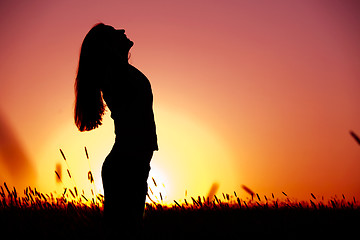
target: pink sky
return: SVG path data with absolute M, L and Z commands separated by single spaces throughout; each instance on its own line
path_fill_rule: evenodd
M 60 1 L 56 3 L 48 1 L 13 1 L 1 4 L 0 75 L 0 110 L 4 120 L 13 128 L 8 130 L 18 138 L 37 172 L 39 185 L 48 182 L 59 159 L 58 148 L 65 149 L 68 143 L 79 141 L 72 117 L 74 97 L 73 86 L 81 42 L 88 30 L 100 20 L 117 28 L 125 28 L 128 36 L 135 42 L 130 61 L 147 75 L 152 84 L 154 95 L 154 107 L 158 125 L 160 150 L 154 158 L 154 165 L 166 172 L 169 187 L 173 186 L 168 198 L 176 198 L 184 194 L 185 189 L 193 189 L 193 194 L 206 194 L 213 182 L 219 182 L 221 191 L 240 191 L 242 183 L 259 192 L 289 192 L 293 197 L 304 198 L 311 192 L 328 195 L 343 193 L 360 197 L 360 148 L 348 133 L 350 129 L 360 134 L 360 45 L 360 4 L 355 1 L 183 1 L 176 3 L 165 1 L 133 1 L 126 3 L 118 1 Z M 104 146 L 85 142 L 79 146 L 93 144 L 94 157 L 93 170 L 99 173 L 102 161 L 111 142 Z M 0 171 L 7 173 L 9 167 L 0 152 Z M 111 130 L 105 130 L 104 139 L 112 138 Z M 100 138 L 94 132 L 93 141 Z M 202 171 L 202 178 L 196 174 Z

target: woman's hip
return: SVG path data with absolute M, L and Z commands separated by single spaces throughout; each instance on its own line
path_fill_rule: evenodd
M 119 179 L 124 178 L 129 179 L 143 177 L 147 179 L 150 168 L 150 163 L 153 153 L 152 151 L 145 151 L 147 152 L 139 151 L 140 152 L 134 151 L 123 151 L 113 148 L 112 150 L 106 158 L 103 164 L 102 169 L 102 177 L 108 177 L 112 178 L 115 177 Z

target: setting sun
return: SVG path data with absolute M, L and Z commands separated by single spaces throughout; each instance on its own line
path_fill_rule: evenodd
M 241 171 L 235 171 L 235 166 L 230 164 L 234 161 L 234 155 L 226 146 L 221 137 L 192 118 L 184 113 L 175 112 L 168 109 L 159 107 L 155 111 L 158 125 L 159 151 L 155 153 L 151 165 L 150 176 L 148 180 L 149 186 L 153 185 L 153 177 L 160 187 L 153 188 L 154 192 L 162 192 L 163 202 L 170 203 L 175 199 L 185 198 L 185 190 L 190 195 L 206 195 L 214 181 L 220 185 L 220 190 L 229 192 L 238 187 L 236 183 L 241 181 Z M 97 190 L 102 193 L 101 174 L 101 167 L 105 158 L 110 151 L 114 141 L 113 122 L 108 113 L 102 126 L 92 132 L 80 133 L 74 130 L 74 125 L 64 125 L 44 147 L 41 158 L 50 159 L 37 170 L 44 173 L 43 177 L 55 178 L 54 172 L 47 169 L 55 169 L 56 164 L 60 163 L 64 170 L 68 165 L 78 189 L 84 189 L 89 193 L 91 186 L 87 177 L 88 171 L 92 169 Z M 54 180 L 40 186 L 49 191 L 55 188 L 55 184 L 62 189 Z M 67 159 L 65 163 L 58 149 L 63 149 Z M 89 150 L 89 161 L 86 157 L 84 146 Z M 68 179 L 70 186 L 75 183 Z M 68 178 L 66 171 L 64 180 Z

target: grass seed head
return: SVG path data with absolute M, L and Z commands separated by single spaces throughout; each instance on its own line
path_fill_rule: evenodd
M 67 171 L 68 175 L 71 179 L 72 177 L 68 168 Z
M 244 185 L 241 186 L 243 189 L 244 190 L 249 194 L 250 194 L 252 198 L 254 195 L 254 193 L 251 189 Z
M 56 180 L 57 182 L 61 182 L 61 178 L 58 172 L 56 170 L 55 173 L 57 177 Z
M 88 151 L 87 150 L 86 146 L 84 147 L 87 159 L 89 159 Z
M 261 201 L 260 197 L 258 193 L 256 193 L 256 195 L 259 201 Z
M 4 185 L 8 193 L 8 196 L 11 196 L 11 192 L 10 192 L 8 187 L 5 181 L 4 184 Z
M 88 179 L 90 182 L 91 183 L 95 182 L 94 181 L 93 176 L 91 171 L 89 171 L 88 174 Z
M 359 136 L 352 131 L 350 131 L 350 135 L 354 138 L 356 142 L 360 145 L 360 140 Z
M 311 194 L 312 198 L 316 200 L 316 198 L 314 194 L 312 192 Z
M 62 156 L 65 161 L 66 161 L 66 158 L 62 150 L 63 149 L 59 149 Z
M 157 184 L 154 178 L 152 177 L 153 182 L 155 186 L 156 188 L 157 186 Z

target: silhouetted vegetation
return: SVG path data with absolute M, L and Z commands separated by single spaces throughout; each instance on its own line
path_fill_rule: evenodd
M 310 193 L 308 201 L 296 201 L 284 191 L 270 196 L 260 195 L 243 184 L 242 188 L 250 197 L 241 199 L 235 191 L 231 194 L 223 193 L 216 195 L 218 185 L 214 183 L 208 197 L 191 197 L 178 201 L 174 200 L 172 205 L 161 204 L 152 199 L 153 191 L 149 188 L 151 196 L 147 195 L 151 203 L 146 203 L 144 218 L 144 239 L 239 239 L 243 238 L 264 239 L 273 237 L 277 239 L 321 239 L 338 237 L 342 239 L 357 236 L 357 230 L 360 223 L 360 201 L 354 197 L 336 196 L 329 199 Z M 62 194 L 56 196 L 52 193 L 48 194 L 41 193 L 35 188 L 27 187 L 21 194 L 13 187 L 9 187 L 5 182 L 0 187 L 0 225 L 3 236 L 10 236 L 19 239 L 34 236 L 38 239 L 104 239 L 103 209 L 104 195 L 94 193 L 94 181 L 91 170 L 89 168 L 88 179 L 92 187 L 91 196 L 86 197 L 83 191 L 78 190 L 74 181 L 73 187 L 65 188 Z M 66 172 L 68 177 L 73 180 L 64 152 L 60 149 L 61 154 L 67 166 Z M 58 182 L 62 183 L 61 173 L 61 167 L 56 166 L 55 175 Z M 85 146 L 85 154 L 89 161 L 89 156 Z M 157 185 L 156 180 L 152 178 L 155 188 Z M 160 199 L 162 203 L 162 195 L 159 191 Z
M 255 193 L 252 198 L 241 199 L 235 191 L 233 194 L 222 194 L 211 199 L 203 197 L 192 197 L 191 202 L 184 199 L 181 203 L 176 201 L 170 206 L 157 203 L 146 204 L 144 223 L 145 239 L 239 239 L 244 237 L 259 238 L 275 237 L 278 239 L 323 238 L 337 235 L 343 238 L 347 236 L 353 236 L 360 222 L 360 202 L 353 198 L 349 199 L 344 196 L 334 197 L 326 201 L 317 197 L 311 193 L 309 201 L 295 201 L 290 199 L 286 193 L 280 193 L 278 198 L 273 194 L 269 196 L 261 196 Z M 33 234 L 37 239 L 62 238 L 102 239 L 104 227 L 103 222 L 103 196 L 99 194 L 95 197 L 88 199 L 75 188 L 71 189 L 66 188 L 61 196 L 40 193 L 36 188 L 27 187 L 21 197 L 15 188 L 9 188 L 5 183 L 0 188 L 0 225 L 4 236 L 28 237 Z

